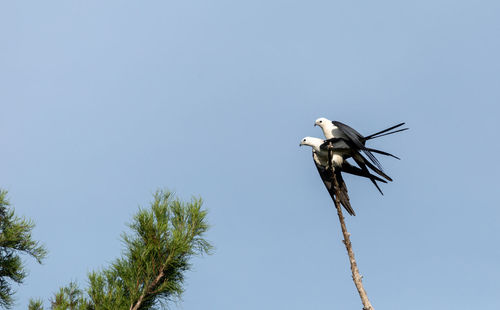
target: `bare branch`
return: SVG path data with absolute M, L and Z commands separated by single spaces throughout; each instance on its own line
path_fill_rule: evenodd
M 374 310 L 374 309 L 369 300 L 366 292 L 363 286 L 362 281 L 362 277 L 359 272 L 352 247 L 350 239 L 350 233 L 348 233 L 345 223 L 340 204 L 336 193 L 335 198 L 335 203 L 344 238 L 343 242 L 345 246 L 348 253 L 352 273 L 352 277 L 361 299 L 363 304 L 363 310 Z
M 344 239 L 343 242 L 346 248 L 349 258 L 352 273 L 352 277 L 361 299 L 363 306 L 363 310 L 374 310 L 374 309 L 369 300 L 366 292 L 363 286 L 362 281 L 362 277 L 359 272 L 352 247 L 350 239 L 350 234 L 347 230 L 339 199 L 340 191 L 340 187 L 334 172 L 333 174 L 333 179 L 335 191 L 335 198 L 334 200 L 342 231 Z M 333 170 L 331 159 L 332 147 L 330 143 L 328 150 L 329 169 Z

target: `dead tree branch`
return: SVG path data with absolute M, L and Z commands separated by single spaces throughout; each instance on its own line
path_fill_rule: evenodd
M 343 242 L 346 248 L 348 255 L 350 263 L 352 275 L 353 280 L 356 287 L 360 296 L 363 306 L 363 310 L 374 310 L 374 309 L 369 300 L 366 292 L 363 286 L 362 281 L 362 277 L 359 272 L 352 247 L 350 239 L 350 234 L 347 230 L 339 199 L 340 189 L 337 179 L 332 166 L 332 147 L 333 146 L 329 145 L 328 157 L 329 161 L 329 167 L 332 171 L 334 185 L 335 191 L 335 198 L 334 200 L 342 231 L 344 239 Z
M 337 212 L 341 226 L 344 239 L 343 242 L 345 246 L 348 253 L 352 274 L 352 277 L 361 299 L 363 304 L 363 310 L 374 310 L 374 309 L 369 300 L 366 292 L 363 286 L 362 281 L 362 277 L 359 272 L 352 247 L 350 239 L 350 234 L 347 230 L 341 208 L 337 195 L 335 195 L 335 203 L 337 210 Z

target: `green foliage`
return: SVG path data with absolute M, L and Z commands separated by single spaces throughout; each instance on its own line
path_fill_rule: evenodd
M 133 221 L 129 226 L 132 232 L 121 236 L 126 247 L 123 257 L 116 260 L 111 267 L 100 272 L 94 272 L 89 275 L 90 287 L 88 291 L 90 299 L 97 309 L 150 309 L 156 302 L 164 302 L 179 297 L 183 291 L 184 272 L 190 268 L 189 259 L 194 255 L 210 253 L 211 245 L 202 237 L 209 227 L 205 220 L 207 212 L 201 209 L 202 201 L 198 199 L 186 204 L 174 198 L 170 192 L 159 191 L 154 196 L 154 200 L 149 209 L 141 209 L 135 216 Z M 96 305 L 104 305 L 102 308 Z
M 80 310 L 87 309 L 105 310 L 128 309 L 152 309 L 159 305 L 180 297 L 183 291 L 184 273 L 191 268 L 189 262 L 194 255 L 209 254 L 212 247 L 203 237 L 209 227 L 206 221 L 207 211 L 201 209 L 202 203 L 201 199 L 194 199 L 189 203 L 182 202 L 174 197 L 170 192 L 159 191 L 154 195 L 154 199 L 149 209 L 140 209 L 129 225 L 130 232 L 122 234 L 122 239 L 125 247 L 122 257 L 117 259 L 107 268 L 89 273 L 89 285 L 85 296 L 74 283 L 60 290 L 52 300 L 52 308 L 57 310 L 76 309 Z
M 37 300 L 31 299 L 29 303 L 28 310 L 43 310 L 43 301 L 40 299 L 35 299 Z
M 51 301 L 51 310 L 64 310 L 68 309 L 75 310 L 81 310 L 92 309 L 85 298 L 82 290 L 80 290 L 76 282 L 70 282 L 66 287 L 60 288 L 59 292 L 55 293 L 53 298 Z
M 7 308 L 11 308 L 14 303 L 12 285 L 14 283 L 21 284 L 26 276 L 26 270 L 20 255 L 23 254 L 33 257 L 39 264 L 46 257 L 47 251 L 39 242 L 33 240 L 31 233 L 34 227 L 33 222 L 24 218 L 20 218 L 16 216 L 13 209 L 9 209 L 10 204 L 6 197 L 7 192 L 0 189 L 0 306 Z
M 94 309 L 85 298 L 84 293 L 78 286 L 76 282 L 70 282 L 67 286 L 60 288 L 58 292 L 54 294 L 53 298 L 50 301 L 51 305 L 50 310 L 92 310 Z M 43 301 L 39 299 L 35 300 L 31 299 L 27 310 L 43 310 Z

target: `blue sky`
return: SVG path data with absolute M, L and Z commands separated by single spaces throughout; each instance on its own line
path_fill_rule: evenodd
M 11 1 L 0 4 L 0 146 L 0 187 L 9 190 L 9 197 L 18 212 L 36 221 L 35 238 L 43 241 L 51 253 L 43 266 L 27 261 L 31 274 L 18 289 L 16 309 L 25 309 L 30 296 L 47 299 L 61 286 L 74 279 L 85 287 L 87 272 L 103 267 L 119 255 L 122 247 L 119 236 L 139 206 L 147 206 L 156 188 L 169 188 L 186 200 L 194 195 L 203 197 L 212 227 L 207 237 L 216 245 L 215 255 L 194 260 L 194 271 L 187 273 L 186 294 L 173 309 L 358 309 L 362 307 L 352 282 L 335 209 L 313 165 L 309 148 L 298 148 L 301 137 L 322 135 L 313 120 L 321 116 L 345 122 L 367 135 L 404 120 L 412 130 L 375 141 L 370 145 L 399 155 L 402 161 L 381 157 L 383 166 L 395 181 L 382 187 L 382 197 L 368 181 L 346 176 L 352 203 L 358 215 L 346 220 L 369 297 L 376 309 L 499 309 L 500 216 L 498 147 L 500 87 L 500 3 L 496 1 L 209 1 Z

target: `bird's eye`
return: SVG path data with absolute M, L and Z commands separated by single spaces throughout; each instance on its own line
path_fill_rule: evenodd
M 320 120 L 319 123 L 322 123 L 322 120 Z
M 307 139 L 303 139 L 303 142 L 307 141 L 305 140 Z

